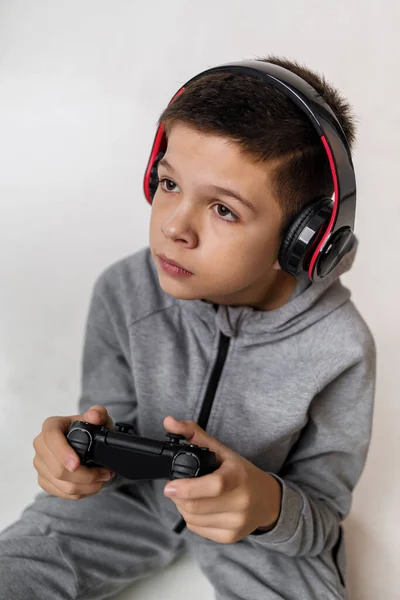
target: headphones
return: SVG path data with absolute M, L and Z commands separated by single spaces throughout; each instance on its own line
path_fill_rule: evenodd
M 248 75 L 262 79 L 267 84 L 281 91 L 296 104 L 309 119 L 319 136 L 328 158 L 333 182 L 333 198 L 326 197 L 310 201 L 295 218 L 286 231 L 280 247 L 278 259 L 282 269 L 299 279 L 306 276 L 313 282 L 319 282 L 326 278 L 353 247 L 356 204 L 356 180 L 349 145 L 339 121 L 329 106 L 311 85 L 289 70 L 274 64 L 253 60 L 246 60 L 222 65 L 206 70 L 192 78 L 177 91 L 169 105 L 192 83 L 203 76 L 216 73 L 228 73 Z M 158 185 L 157 165 L 167 149 L 167 140 L 162 123 L 156 133 L 144 178 L 144 191 L 146 199 L 151 204 Z

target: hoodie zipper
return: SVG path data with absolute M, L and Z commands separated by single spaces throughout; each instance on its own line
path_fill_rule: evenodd
M 213 367 L 201 408 L 199 417 L 197 422 L 200 427 L 205 430 L 207 426 L 214 399 L 229 348 L 230 338 L 222 333 L 220 333 L 217 357 Z M 174 528 L 174 533 L 181 533 L 186 524 L 184 519 L 182 518 Z

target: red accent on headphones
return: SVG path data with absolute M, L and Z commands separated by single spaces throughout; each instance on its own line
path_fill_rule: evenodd
M 158 129 L 155 138 L 148 163 L 146 169 L 144 179 L 144 193 L 147 200 L 152 205 L 152 199 L 150 189 L 150 182 L 152 169 L 157 156 L 162 151 L 166 149 L 166 140 L 164 130 L 164 126 L 165 125 L 161 124 Z M 169 103 L 169 105 L 183 92 L 185 88 L 183 87 L 178 90 Z
M 313 278 L 314 267 L 321 249 L 324 245 L 326 240 L 330 234 L 334 223 L 336 219 L 337 210 L 338 210 L 339 199 L 338 182 L 336 170 L 331 150 L 326 140 L 325 136 L 321 136 L 321 140 L 325 148 L 328 158 L 330 166 L 333 181 L 334 191 L 334 202 L 333 206 L 332 215 L 328 227 L 326 231 L 314 252 L 309 267 L 308 274 L 311 281 Z

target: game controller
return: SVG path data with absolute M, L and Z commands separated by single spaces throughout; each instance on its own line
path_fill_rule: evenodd
M 138 480 L 189 478 L 202 476 L 213 472 L 217 467 L 216 454 L 207 449 L 185 442 L 185 436 L 166 433 L 168 441 L 159 441 L 135 435 L 130 431 L 134 429 L 132 424 L 117 422 L 114 429 L 81 421 L 73 421 L 66 436 L 68 442 L 79 456 L 82 465 L 105 467 L 129 479 Z

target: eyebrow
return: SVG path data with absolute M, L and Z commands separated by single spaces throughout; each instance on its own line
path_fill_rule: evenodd
M 253 205 L 238 192 L 229 188 L 224 187 L 211 184 L 203 186 L 208 190 L 218 192 L 226 196 L 229 196 L 234 198 L 240 202 L 252 211 L 255 212 Z M 157 165 L 164 166 L 169 169 L 172 173 L 177 174 L 174 168 L 168 161 L 166 158 L 162 158 Z

